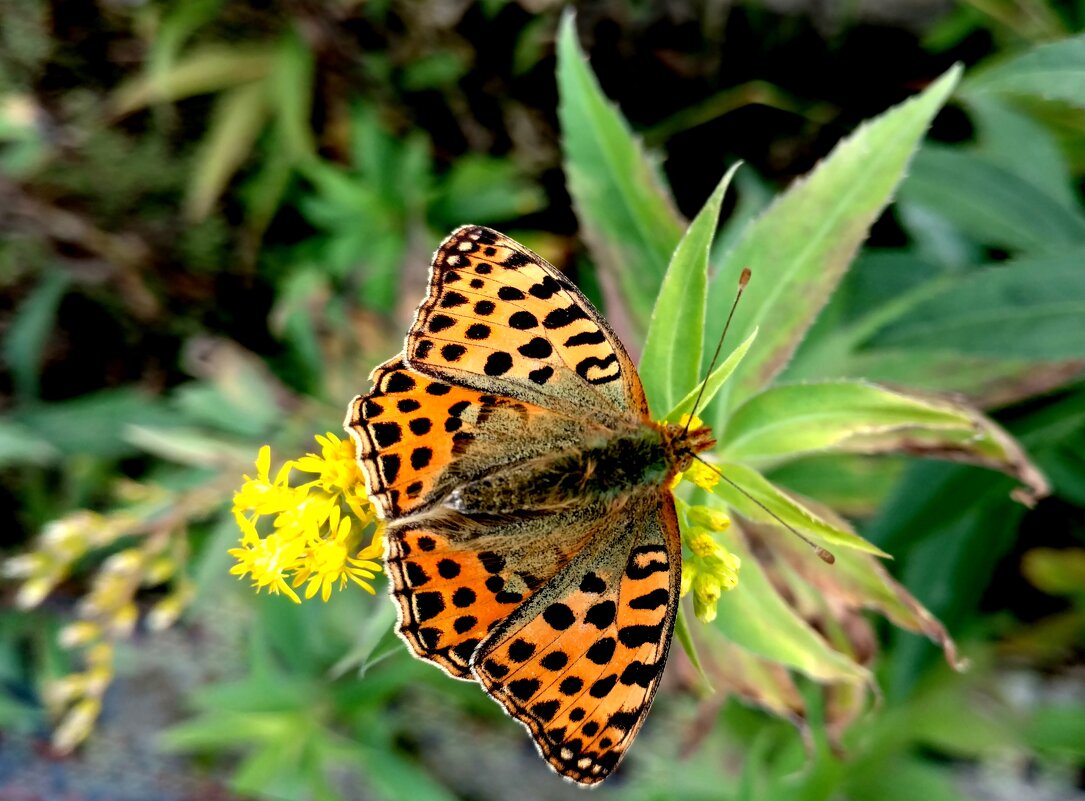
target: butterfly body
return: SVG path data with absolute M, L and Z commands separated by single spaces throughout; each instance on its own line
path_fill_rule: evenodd
M 621 508 L 636 494 L 662 491 L 674 474 L 689 465 L 682 462 L 691 456 L 700 440 L 683 435 L 682 427 L 663 428 L 653 423 L 640 423 L 620 431 L 600 431 L 587 435 L 582 443 L 545 456 L 500 466 L 489 474 L 458 487 L 443 501 L 443 505 L 467 515 L 544 514 L 596 500 Z
M 507 237 L 476 225 L 454 231 L 435 254 L 428 297 L 421 305 L 402 354 L 374 370 L 372 392 L 351 402 L 345 426 L 356 440 L 371 499 L 386 524 L 386 563 L 399 616 L 398 632 L 418 658 L 433 662 L 455 678 L 476 681 L 531 733 L 544 759 L 563 776 L 584 784 L 600 783 L 617 766 L 647 714 L 665 663 L 676 613 L 681 575 L 681 546 L 670 481 L 697 453 L 715 444 L 710 431 L 652 422 L 638 376 L 621 343 L 584 296 L 557 270 Z

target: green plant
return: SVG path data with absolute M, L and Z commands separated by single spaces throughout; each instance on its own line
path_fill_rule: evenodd
M 1068 773 L 1080 756 L 1072 709 L 1017 708 L 1000 694 L 1001 664 L 982 643 L 995 625 L 977 612 L 978 592 L 1013 545 L 1025 510 L 1008 498 L 1016 483 L 1042 494 L 1036 463 L 1065 501 L 1082 505 L 1082 353 L 1074 322 L 1080 318 L 1082 215 L 1074 184 L 1078 82 L 1066 80 L 1055 103 L 1029 77 L 1039 60 L 1055 59 L 1073 77 L 1080 39 L 1063 40 L 968 77 L 954 94 L 955 72 L 855 132 L 810 176 L 765 209 L 744 189 L 738 211 L 713 240 L 725 182 L 689 227 L 677 215 L 658 172 L 586 69 L 568 21 L 558 43 L 565 170 L 608 311 L 629 344 L 645 343 L 642 370 L 657 415 L 685 408 L 743 265 L 755 273 L 733 329 L 737 352 L 713 377 L 718 394 L 705 415 L 721 436 L 726 473 L 786 522 L 834 551 L 838 564 L 825 567 L 742 494 L 694 501 L 727 505 L 745 519 L 724 536 L 744 563 L 739 587 L 721 597 L 715 622 L 686 627 L 714 693 L 681 662 L 676 675 L 691 692 L 661 694 L 652 728 L 635 750 L 625 794 L 656 798 L 676 792 L 673 763 L 684 747 L 696 766 L 679 777 L 689 798 L 808 798 L 960 797 L 953 770 L 1011 751 Z M 48 273 L 20 305 L 3 345 L 20 395 L 0 427 L 0 458 L 19 469 L 30 519 L 44 523 L 60 510 L 106 506 L 150 529 L 164 519 L 187 552 L 175 559 L 194 621 L 208 621 L 225 607 L 248 633 L 249 674 L 198 693 L 195 718 L 165 737 L 176 751 L 245 754 L 234 781 L 239 790 L 295 798 L 343 796 L 329 776 L 341 771 L 384 797 L 450 798 L 447 769 L 429 747 L 433 733 L 487 735 L 506 723 L 479 692 L 410 661 L 389 634 L 391 605 L 343 593 L 321 608 L 253 598 L 224 581 L 238 530 L 222 504 L 261 441 L 291 453 L 304 449 L 316 421 L 337 422 L 371 363 L 395 349 L 378 314 L 408 296 L 409 270 L 422 267 L 435 239 L 470 215 L 475 222 L 511 220 L 540 206 L 541 197 L 506 160 L 467 159 L 444 170 L 423 137 L 397 138 L 366 97 L 352 106 L 342 163 L 314 155 L 287 159 L 291 180 L 258 158 L 255 172 L 275 175 L 264 219 L 281 203 L 316 235 L 264 248 L 257 263 L 274 291 L 274 357 L 262 358 L 226 341 L 194 340 L 184 362 L 192 377 L 160 397 L 129 387 L 60 402 L 41 402 L 37 389 L 47 333 L 70 286 L 65 273 Z M 260 129 L 233 142 L 207 128 L 203 159 L 213 139 L 227 151 L 202 196 L 211 204 L 250 152 L 275 155 L 282 117 L 261 106 Z M 893 633 L 880 661 L 865 607 L 930 638 L 955 660 L 953 640 L 921 602 L 963 640 L 975 672 L 962 678 L 933 665 L 938 652 L 919 638 Z M 58 650 L 48 629 L 30 630 L 5 617 L 4 677 L 15 676 L 16 637 L 42 655 L 41 685 L 80 667 Z M 977 144 L 923 146 L 904 171 L 931 119 L 946 100 L 955 102 L 977 129 Z M 900 183 L 896 216 L 908 245 L 854 255 Z M 1072 606 L 1058 637 L 1038 643 L 1010 625 L 1005 640 L 1034 658 L 1055 641 L 1072 650 L 1080 619 Z M 8 138 L 17 169 L 37 170 L 32 137 L 22 127 Z M 0 711 L 13 726 L 34 726 L 35 711 L 11 696 Z M 947 714 L 977 697 L 996 697 L 987 714 L 954 720 Z M 968 466 L 910 462 L 900 451 L 969 461 L 1010 475 Z M 870 712 L 867 693 L 876 673 L 889 698 L 885 710 Z M 77 588 L 107 554 L 91 551 L 71 574 Z M 139 486 L 117 481 L 118 463 L 139 459 Z M 869 553 L 873 547 L 896 555 L 892 578 Z M 960 400 L 933 395 L 951 391 L 1000 416 L 1001 426 Z M 869 546 L 831 508 L 860 520 Z M 719 762 L 741 753 L 746 769 L 732 772 Z M 512 759 L 498 735 L 483 748 Z M 139 545 L 142 533 L 128 532 L 114 547 Z M 815 744 L 809 757 L 790 722 Z M 591 265 L 579 264 L 583 284 L 593 284 Z M 132 596 L 159 599 L 166 584 Z M 758 185 L 743 166 L 736 182 Z M 858 381 L 922 389 L 923 394 Z

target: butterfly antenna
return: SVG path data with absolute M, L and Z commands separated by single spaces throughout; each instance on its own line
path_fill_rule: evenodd
M 709 366 L 704 380 L 701 385 L 690 412 L 685 428 L 683 433 L 687 433 L 705 391 L 709 379 L 721 353 L 723 343 L 732 320 L 736 308 L 745 288 L 751 278 L 751 270 L 744 266 L 738 282 L 738 289 L 726 320 L 724 328 Z
M 818 545 L 786 522 L 778 515 L 740 486 L 721 472 L 716 466 L 694 455 L 697 460 L 712 470 L 724 481 L 768 514 L 789 531 L 812 548 L 820 559 L 828 564 L 834 564 L 835 556 L 828 550 Z

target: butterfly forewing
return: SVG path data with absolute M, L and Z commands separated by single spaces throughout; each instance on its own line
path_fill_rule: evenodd
M 529 459 L 559 448 L 573 446 L 583 439 L 591 421 L 559 414 L 518 400 L 496 396 L 438 380 L 405 367 L 400 357 L 377 367 L 370 376 L 374 386 L 372 393 L 353 399 L 344 425 L 358 445 L 358 457 L 366 476 L 370 497 L 384 519 L 393 519 L 440 501 L 456 487 L 487 472 L 497 464 Z
M 420 307 L 407 340 L 406 359 L 411 365 L 445 379 L 557 409 L 572 407 L 600 415 L 632 412 L 645 419 L 648 408 L 633 363 L 607 323 L 569 280 L 544 260 L 507 237 L 481 226 L 464 226 L 453 233 L 438 249 L 432 263 L 429 295 Z

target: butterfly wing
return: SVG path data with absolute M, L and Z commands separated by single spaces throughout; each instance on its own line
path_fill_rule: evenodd
M 472 669 L 487 692 L 530 731 L 543 757 L 560 774 L 585 785 L 603 781 L 618 765 L 646 717 L 664 668 L 676 616 L 681 580 L 681 546 L 673 499 L 667 492 L 643 492 L 627 507 L 604 516 L 592 542 L 551 583 L 539 590 L 485 640 L 472 657 Z
M 376 368 L 371 376 L 374 388 L 368 395 L 356 397 L 349 406 L 344 426 L 357 443 L 359 461 L 367 480 L 369 495 L 381 517 L 390 520 L 425 509 L 444 499 L 455 488 L 504 464 L 530 459 L 581 442 L 596 426 L 584 417 L 569 417 L 518 400 L 490 395 L 471 388 L 442 382 L 406 367 L 398 357 Z
M 482 514 L 454 502 L 456 489 L 530 461 L 645 423 L 648 407 L 636 370 L 615 334 L 582 294 L 551 265 L 505 236 L 474 225 L 453 232 L 434 255 L 429 291 L 409 332 L 404 355 L 376 369 L 373 392 L 352 402 L 347 417 L 374 504 L 386 521 L 386 563 L 399 615 L 399 632 L 415 654 L 459 678 L 475 679 L 533 734 L 545 759 L 561 774 L 584 784 L 596 784 L 614 770 L 644 720 L 664 666 L 675 619 L 681 572 L 680 542 L 672 498 L 665 490 L 647 487 L 619 498 L 567 498 L 564 503 Z
M 510 463 L 522 462 L 580 442 L 598 427 L 584 417 L 572 418 L 519 401 L 441 382 L 405 367 L 400 359 L 393 359 L 373 371 L 373 392 L 355 399 L 348 409 L 346 427 L 355 440 L 371 500 L 383 519 L 388 520 L 385 558 L 392 594 L 399 611 L 399 632 L 416 655 L 437 664 L 454 677 L 472 679 L 467 662 L 480 641 L 519 604 L 566 565 L 583 546 L 603 508 L 580 507 L 542 519 L 511 515 L 500 519 L 468 518 L 441 504 L 453 490 Z
M 412 367 L 441 379 L 550 408 L 586 411 L 598 416 L 632 414 L 638 419 L 647 419 L 647 403 L 636 370 L 618 338 L 584 295 L 552 265 L 508 237 L 482 226 L 464 226 L 452 233 L 436 251 L 431 268 L 429 294 L 419 308 L 407 339 L 405 358 Z
M 509 518 L 481 521 L 444 509 L 392 523 L 386 531 L 386 567 L 398 611 L 398 633 L 418 657 L 434 663 L 455 677 L 474 681 L 469 660 L 486 637 L 576 558 L 594 536 L 602 509 L 578 508 L 540 518 Z

